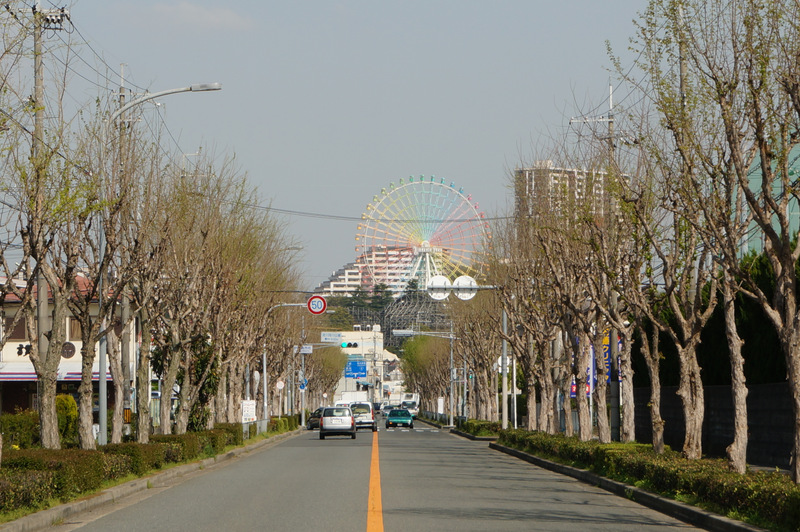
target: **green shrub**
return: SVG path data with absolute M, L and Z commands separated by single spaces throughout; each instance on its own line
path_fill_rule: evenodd
M 270 421 L 269 427 L 269 431 L 276 433 L 284 433 L 290 431 L 289 417 L 275 417 L 273 416 Z
M 200 440 L 200 446 L 203 454 L 207 456 L 214 456 L 224 451 L 227 444 L 228 433 L 224 430 L 216 429 L 212 429 L 196 433 Z
M 160 444 L 154 443 L 145 444 L 131 443 L 120 443 L 116 444 L 109 444 L 102 447 L 102 452 L 110 454 L 121 454 L 129 457 L 132 472 L 138 476 L 140 476 L 149 471 L 160 469 L 165 462 L 166 447 Z
M 501 423 L 484 420 L 469 419 L 460 422 L 459 426 L 460 430 L 475 436 L 497 436 L 501 429 Z
M 104 474 L 105 478 L 113 480 L 122 478 L 129 475 L 133 474 L 132 462 L 129 456 L 121 454 L 103 453 L 104 469 Z
M 228 444 L 228 431 L 219 429 L 212 429 L 207 431 L 210 435 L 211 442 L 213 450 L 215 455 L 223 452 Z
M 2 464 L 4 468 L 16 470 L 52 471 L 54 475 L 54 494 L 63 500 L 80 493 L 94 490 L 100 487 L 104 478 L 105 469 L 102 453 L 95 451 L 72 449 L 53 450 L 41 449 L 28 449 L 4 453 Z
M 50 471 L 28 470 L 0 469 L 0 510 L 5 513 L 23 508 L 39 508 L 45 506 L 49 499 L 54 498 L 54 473 Z
M 58 394 L 55 401 L 58 420 L 58 428 L 62 444 L 76 443 L 78 439 L 78 406 L 73 396 L 69 394 Z
M 228 434 L 228 445 L 235 445 L 239 446 L 244 444 L 243 423 L 215 423 L 215 429 L 225 430 Z
M 26 449 L 39 445 L 40 441 L 39 418 L 38 412 L 31 410 L 25 410 L 10 414 L 0 414 L 0 431 L 3 435 L 3 447 L 8 448 L 15 445 L 22 449 Z
M 151 436 L 150 441 L 154 443 L 159 443 L 167 446 L 167 453 L 165 458 L 169 462 L 180 462 L 192 460 L 200 455 L 201 451 L 201 441 L 198 433 L 188 432 L 187 433 L 178 435 L 157 435 Z

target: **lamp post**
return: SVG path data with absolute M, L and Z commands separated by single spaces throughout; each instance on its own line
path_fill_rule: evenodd
M 200 92 L 221 90 L 223 86 L 219 83 L 205 83 L 203 84 L 194 84 L 187 87 L 166 90 L 153 93 L 148 93 L 127 103 L 115 111 L 104 125 L 101 141 L 101 163 L 105 163 L 105 143 L 108 138 L 109 125 L 126 111 L 149 100 L 173 94 L 185 92 Z M 107 340 L 105 334 L 100 338 L 99 355 L 99 429 L 98 442 L 102 445 L 107 444 L 107 383 L 106 379 L 107 367 Z M 101 276 L 98 283 L 98 303 L 102 305 L 103 281 Z M 101 230 L 100 237 L 100 248 L 101 254 L 105 253 L 105 234 Z M 105 257 L 101 255 L 101 265 Z M 136 389 L 142 389 L 140 384 Z

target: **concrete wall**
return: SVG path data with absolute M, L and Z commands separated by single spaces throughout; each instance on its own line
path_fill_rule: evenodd
M 749 436 L 747 461 L 751 464 L 773 467 L 788 468 L 793 438 L 793 415 L 787 383 L 748 386 L 748 416 Z M 705 412 L 703 430 L 703 452 L 708 455 L 724 457 L 726 448 L 733 440 L 733 410 L 730 386 L 705 386 Z M 682 448 L 685 434 L 681 401 L 676 394 L 677 387 L 664 387 L 662 391 L 662 404 L 661 415 L 665 422 L 665 443 L 679 452 Z M 634 390 L 635 407 L 636 441 L 652 443 L 649 406 L 649 388 L 638 388 Z

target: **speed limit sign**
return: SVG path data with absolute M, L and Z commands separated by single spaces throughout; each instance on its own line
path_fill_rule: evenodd
M 325 298 L 319 295 L 315 295 L 308 299 L 307 305 L 308 311 L 315 315 L 323 314 L 327 308 L 327 303 Z

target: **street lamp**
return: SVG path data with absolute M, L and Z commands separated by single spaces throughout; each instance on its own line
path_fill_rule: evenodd
M 202 83 L 180 88 L 166 90 L 153 93 L 148 93 L 127 103 L 115 111 L 104 125 L 101 141 L 101 164 L 105 164 L 105 144 L 108 137 L 109 124 L 113 122 L 126 111 L 144 102 L 157 98 L 173 94 L 185 92 L 200 92 L 221 90 L 223 86 L 219 83 Z M 107 383 L 106 379 L 107 365 L 106 355 L 107 351 L 107 340 L 105 334 L 100 338 L 99 355 L 99 430 L 98 441 L 100 445 L 105 445 L 107 441 Z M 101 265 L 102 264 L 105 245 L 105 234 L 101 230 L 100 237 Z M 102 298 L 103 284 L 101 276 L 98 285 L 98 297 Z M 149 394 L 149 382 L 147 388 Z M 137 388 L 141 388 L 141 383 Z M 102 302 L 101 298 L 98 303 Z

